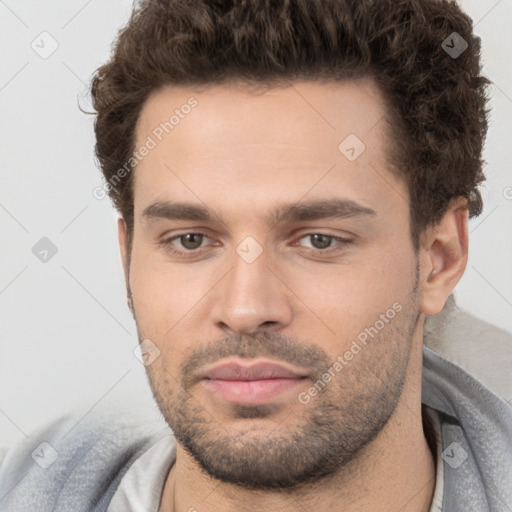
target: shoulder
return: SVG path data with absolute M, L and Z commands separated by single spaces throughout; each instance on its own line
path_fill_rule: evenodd
M 104 510 L 123 475 L 137 457 L 170 431 L 163 421 L 143 419 L 140 415 L 131 418 L 126 411 L 98 409 L 89 412 L 80 410 L 66 415 L 36 431 L 25 440 L 16 446 L 1 452 L 0 469 L 0 508 L 3 512 Z M 105 507 L 101 508 L 104 501 Z
M 444 506 L 448 509 L 501 512 L 506 505 L 512 508 L 512 489 L 509 484 L 512 480 L 512 408 L 509 402 L 512 398 L 512 335 L 459 309 L 452 298 L 440 315 L 426 319 L 422 390 L 422 401 L 440 414 L 442 453 L 444 476 Z
M 484 385 L 507 402 L 512 403 L 512 334 L 472 315 L 457 306 L 452 294 L 441 313 L 432 317 L 427 317 L 425 323 L 424 340 L 426 346 L 449 361 L 462 368 Z

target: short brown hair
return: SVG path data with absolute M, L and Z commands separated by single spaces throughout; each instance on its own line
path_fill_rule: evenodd
M 118 173 L 133 156 L 136 124 L 143 105 L 150 94 L 163 85 L 201 85 L 237 82 L 270 87 L 296 80 L 334 81 L 369 76 L 375 80 L 385 98 L 392 128 L 388 158 L 394 171 L 407 183 L 410 203 L 411 233 L 416 250 L 420 234 L 427 226 L 436 224 L 456 197 L 467 198 L 471 217 L 482 211 L 482 200 L 477 187 L 484 180 L 482 150 L 487 130 L 486 90 L 489 80 L 480 75 L 480 38 L 473 34 L 472 20 L 452 0 L 143 0 L 133 12 L 127 26 L 119 32 L 110 61 L 98 69 L 92 81 L 93 106 L 97 114 L 95 122 L 96 152 L 105 180 L 111 185 L 108 190 L 111 200 L 126 222 L 130 246 L 133 229 L 133 172 Z M 467 48 L 459 55 L 450 54 L 442 42 L 453 48 L 456 41 Z

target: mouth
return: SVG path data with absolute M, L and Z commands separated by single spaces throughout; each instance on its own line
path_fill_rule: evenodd
M 239 405 L 258 405 L 267 403 L 303 384 L 304 380 L 308 378 L 308 373 L 288 366 L 269 361 L 246 362 L 237 358 L 207 368 L 201 376 L 201 382 L 208 391 L 219 398 Z

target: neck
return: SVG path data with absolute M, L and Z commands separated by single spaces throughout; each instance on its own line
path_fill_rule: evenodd
M 249 490 L 213 479 L 202 470 L 191 456 L 178 444 L 176 461 L 170 472 L 165 485 L 159 512 L 229 512 L 246 509 L 256 512 L 275 510 L 290 512 L 300 509 L 321 512 L 358 512 L 378 510 L 382 512 L 429 512 L 435 487 L 435 470 L 434 459 L 424 432 L 420 397 L 421 369 L 420 357 L 416 368 L 410 368 L 401 398 L 391 418 L 378 436 L 361 451 L 359 455 L 336 474 L 317 482 L 292 489 L 260 490 Z

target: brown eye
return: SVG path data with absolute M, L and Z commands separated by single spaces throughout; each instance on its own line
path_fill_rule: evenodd
M 159 244 L 161 246 L 168 252 L 175 255 L 192 255 L 201 252 L 204 240 L 209 238 L 206 234 L 197 232 L 189 232 L 162 240 Z
M 182 246 L 186 249 L 191 250 L 198 249 L 201 245 L 204 237 L 205 236 L 199 233 L 188 233 L 178 237 Z
M 336 252 L 340 252 L 346 249 L 354 240 L 347 239 L 324 233 L 310 233 L 302 236 L 299 240 L 305 240 L 309 243 L 304 244 L 299 242 L 299 246 L 303 247 L 314 254 L 322 254 L 320 255 Z
M 313 247 L 317 249 L 325 249 L 329 247 L 331 242 L 334 237 L 328 236 L 329 235 L 317 234 L 312 234 L 314 235 L 309 235 Z

